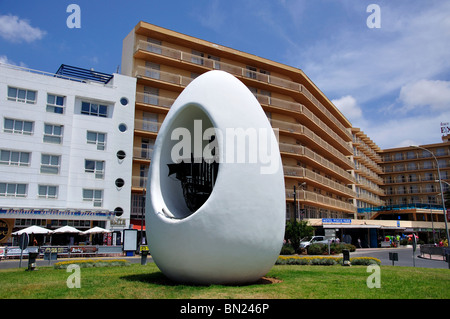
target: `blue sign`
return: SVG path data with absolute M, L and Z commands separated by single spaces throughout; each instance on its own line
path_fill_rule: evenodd
M 340 224 L 351 224 L 351 219 L 335 218 L 322 218 L 322 223 Z

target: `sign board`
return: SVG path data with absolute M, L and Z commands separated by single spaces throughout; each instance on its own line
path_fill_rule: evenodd
M 448 122 L 443 122 L 439 123 L 441 124 L 441 133 L 443 136 L 449 134 L 450 132 L 450 123 Z
M 351 224 L 351 219 L 337 218 L 322 218 L 322 223 L 325 224 L 325 223 L 330 224 Z
M 325 237 L 328 238 L 335 238 L 336 236 L 336 230 L 333 228 L 327 228 L 323 230 L 325 231 Z
M 23 233 L 20 235 L 19 242 L 19 246 L 21 250 L 25 250 L 28 246 L 29 240 L 29 235 L 27 233 Z
M 124 239 L 123 240 L 123 250 L 126 251 L 136 251 L 138 248 L 138 241 L 137 239 L 138 231 L 134 229 L 125 229 L 123 232 Z

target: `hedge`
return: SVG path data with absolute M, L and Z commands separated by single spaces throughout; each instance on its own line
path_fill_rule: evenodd
M 337 243 L 333 243 L 331 244 L 330 245 L 330 254 L 340 254 L 345 249 L 349 250 L 350 252 L 354 252 L 356 249 L 355 245 L 342 243 L 336 244 Z M 317 243 L 319 244 L 311 244 L 307 249 L 308 255 L 321 255 L 328 254 L 328 245 L 326 244 L 321 244 Z
M 276 262 L 276 265 L 333 265 L 342 264 L 343 260 L 343 257 L 335 257 L 329 256 L 331 257 L 313 256 L 315 257 L 307 256 L 279 256 Z M 367 265 L 376 264 L 381 265 L 381 261 L 379 259 L 372 257 L 351 257 L 349 262 L 353 265 Z

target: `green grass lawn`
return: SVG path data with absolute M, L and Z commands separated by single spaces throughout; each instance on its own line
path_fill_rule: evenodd
M 381 288 L 368 288 L 366 282 L 369 274 L 366 266 L 358 266 L 344 267 L 339 265 L 327 266 L 275 265 L 266 277 L 279 279 L 277 283 L 260 282 L 255 284 L 239 286 L 212 285 L 208 286 L 182 285 L 168 280 L 159 270 L 153 262 L 144 266 L 137 264 L 119 267 L 91 268 L 81 268 L 81 288 L 67 288 L 66 280 L 72 274 L 63 269 L 54 269 L 50 267 L 42 267 L 32 272 L 21 269 L 0 270 L 0 299 L 14 298 L 27 299 L 56 299 L 67 298 L 71 299 L 92 298 L 109 299 L 124 298 L 137 299 L 156 298 L 173 299 L 177 298 L 188 299 L 220 299 L 224 298 L 239 299 L 245 298 L 276 299 L 306 299 L 310 298 L 317 299 L 359 298 L 366 299 L 397 299 L 450 298 L 450 270 L 391 266 L 380 266 Z

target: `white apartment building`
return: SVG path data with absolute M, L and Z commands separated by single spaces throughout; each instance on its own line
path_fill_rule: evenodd
M 129 226 L 134 119 L 136 79 L 118 74 L 109 75 L 94 71 L 62 65 L 56 75 L 10 65 L 0 64 L 0 220 L 14 226 L 14 231 L 34 224 L 52 229 L 68 224 L 84 231 L 96 225 L 119 231 Z

